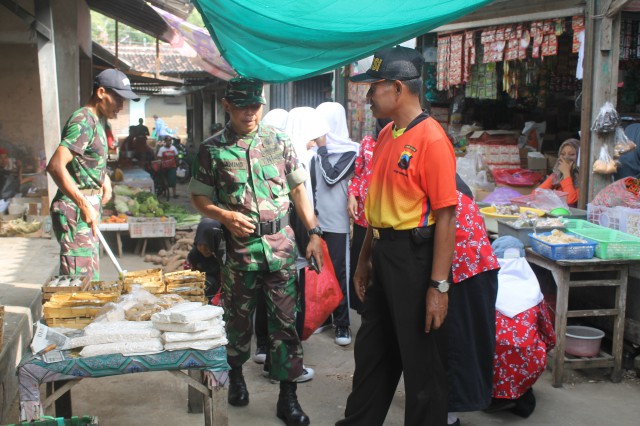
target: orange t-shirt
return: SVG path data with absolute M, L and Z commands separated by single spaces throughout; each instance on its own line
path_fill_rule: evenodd
M 432 210 L 457 205 L 455 156 L 452 145 L 443 129 L 433 118 L 428 117 L 394 139 L 392 133 L 392 125 L 388 125 L 380 134 L 374 152 L 372 164 L 372 176 L 365 204 L 366 219 L 371 226 L 379 228 L 393 228 L 397 230 L 403 230 L 435 224 Z

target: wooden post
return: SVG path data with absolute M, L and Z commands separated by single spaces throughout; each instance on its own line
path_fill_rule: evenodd
M 55 46 L 53 38 L 53 18 L 50 0 L 34 1 L 35 18 L 37 22 L 51 30 L 51 37 L 47 38 L 37 31 L 38 66 L 39 70 L 40 91 L 42 112 L 43 136 L 45 155 L 47 159 L 51 158 L 59 143 L 59 138 L 61 134 L 57 71 L 55 52 Z M 50 176 L 48 176 L 48 191 L 49 199 L 52 200 L 55 195 L 57 188 Z
M 612 18 L 610 28 L 602 17 L 609 8 L 612 0 L 587 0 L 587 6 L 588 14 L 589 26 L 593 28 L 593 45 L 589 52 L 593 57 L 593 63 L 591 79 L 595 84 L 591 85 L 591 115 L 586 121 L 583 113 L 582 130 L 586 125 L 591 126 L 604 102 L 610 102 L 615 106 L 617 101 L 620 31 L 621 20 L 619 14 Z M 607 146 L 611 156 L 613 155 L 614 133 L 598 133 L 590 130 L 590 152 L 586 155 L 581 155 L 581 165 L 584 157 L 588 158 L 588 167 L 582 169 L 582 174 L 587 172 L 591 178 L 588 189 L 588 200 L 592 199 L 607 185 L 612 181 L 611 175 L 592 174 L 592 164 L 599 156 L 600 150 L 603 145 Z M 602 31 L 607 31 L 606 36 Z M 588 99 L 583 98 L 583 103 Z

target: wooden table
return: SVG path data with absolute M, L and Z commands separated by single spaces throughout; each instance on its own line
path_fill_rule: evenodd
M 629 264 L 638 261 L 630 260 L 604 260 L 597 258 L 581 260 L 553 260 L 538 254 L 529 247 L 526 251 L 526 260 L 550 271 L 555 279 L 557 300 L 556 305 L 555 330 L 557 337 L 555 352 L 552 362 L 552 383 L 554 387 L 562 387 L 564 369 L 608 368 L 612 368 L 611 380 L 616 383 L 621 381 L 625 312 Z M 565 353 L 567 318 L 602 317 L 605 316 L 613 317 L 614 321 L 612 349 L 611 354 L 601 351 L 596 357 L 568 357 Z M 580 310 L 568 310 L 569 293 L 570 288 L 601 287 L 615 288 L 615 305 L 611 308 Z M 598 279 L 593 279 L 600 273 L 606 273 L 614 278 Z M 585 279 L 584 272 L 590 275 Z
M 118 257 L 122 258 L 122 245 L 121 232 L 125 231 L 128 232 L 129 228 L 128 223 L 100 223 L 99 228 L 102 233 L 109 232 L 114 232 L 116 236 L 116 245 L 117 253 Z M 104 247 L 102 247 L 102 254 L 104 254 Z
M 226 348 L 220 347 L 205 351 L 183 350 L 147 355 L 124 356 L 119 354 L 114 354 L 91 357 L 77 357 L 71 354 L 63 361 L 48 363 L 28 353 L 17 368 L 20 402 L 20 421 L 29 421 L 42 418 L 45 408 L 55 403 L 57 415 L 71 416 L 71 398 L 68 392 L 83 379 L 106 377 L 118 375 L 156 371 L 167 371 L 188 384 L 188 411 L 194 413 L 204 413 L 204 426 L 228 426 L 227 405 L 228 374 L 229 368 L 226 359 Z M 46 400 L 41 401 L 40 385 L 45 383 L 55 385 L 47 388 Z

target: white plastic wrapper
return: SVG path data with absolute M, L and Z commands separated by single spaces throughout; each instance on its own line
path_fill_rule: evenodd
M 175 311 L 171 312 L 170 317 L 170 322 L 181 323 L 188 323 L 196 321 L 200 321 L 209 320 L 216 317 L 221 317 L 223 313 L 223 309 L 221 307 L 210 305 L 204 305 L 196 309 L 183 311 Z
M 163 351 L 163 344 L 159 337 L 136 342 L 126 341 L 128 342 L 121 342 L 101 344 L 85 346 L 80 353 L 80 357 L 88 357 L 112 354 L 121 354 L 126 356 L 143 355 L 158 353 Z
M 226 336 L 224 326 L 217 325 L 209 329 L 197 332 L 190 333 L 186 332 L 166 332 L 161 336 L 166 345 L 166 343 L 187 341 L 200 340 L 204 340 L 215 339 Z
M 146 322 L 140 322 L 122 321 L 124 322 L 112 323 L 107 322 L 91 324 L 85 329 L 85 334 L 82 336 L 71 338 L 69 343 L 70 348 L 74 348 L 86 346 L 120 342 L 137 342 L 160 337 L 161 333 L 158 329 L 156 329 L 150 321 Z M 89 329 L 88 334 L 86 330 Z
M 111 334 L 116 333 L 122 333 L 130 331 L 143 330 L 153 330 L 154 328 L 152 321 L 117 321 L 115 322 L 102 322 L 96 323 L 94 322 L 85 327 L 84 332 L 85 335 Z
M 155 322 L 169 323 L 172 322 L 171 318 L 171 314 L 175 312 L 182 312 L 196 309 L 203 306 L 201 302 L 186 302 L 184 303 L 178 304 L 170 308 L 152 315 L 151 319 Z
M 205 321 L 197 321 L 185 324 L 181 323 L 162 322 L 153 320 L 153 324 L 158 330 L 170 332 L 180 332 L 191 333 L 206 330 L 213 327 L 220 326 L 224 327 L 225 323 L 222 321 L 221 317 L 216 317 L 211 320 Z
M 200 350 L 209 350 L 218 347 L 226 345 L 228 342 L 225 336 L 220 338 L 207 340 L 197 340 L 166 343 L 163 348 L 168 351 L 177 350 L 191 349 Z

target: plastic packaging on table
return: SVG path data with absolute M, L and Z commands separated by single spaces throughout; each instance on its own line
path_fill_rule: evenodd
M 84 336 L 70 338 L 69 348 L 74 348 L 86 346 L 120 342 L 129 342 L 142 341 L 160 337 L 161 333 L 158 329 L 154 328 L 150 321 L 140 322 L 124 321 L 118 322 L 106 322 L 92 323 L 84 329 Z
M 568 209 L 569 207 L 566 201 L 567 193 L 559 191 L 557 191 L 541 188 L 537 188 L 528 196 L 520 196 L 512 199 L 511 202 L 518 205 L 532 207 L 548 212 L 557 208 L 563 208 Z
M 174 306 L 170 308 L 152 315 L 151 320 L 155 322 L 159 322 L 168 323 L 172 322 L 171 317 L 172 312 L 181 312 L 196 309 L 203 306 L 201 302 L 186 302 Z
M 166 343 L 163 348 L 168 351 L 177 350 L 191 349 L 200 350 L 208 350 L 228 344 L 228 340 L 224 337 L 220 337 L 220 338 L 204 340 L 182 341 L 178 342 Z
M 170 332 L 179 332 L 190 333 L 202 331 L 212 327 L 215 327 L 219 325 L 224 326 L 225 324 L 220 317 L 219 317 L 206 321 L 195 321 L 187 324 L 166 322 L 159 321 L 152 319 L 153 324 L 158 330 Z
M 152 354 L 162 352 L 164 347 L 160 338 L 153 338 L 135 342 L 127 341 L 86 346 L 81 350 L 80 355 L 82 357 L 88 357 L 112 354 L 121 354 L 127 356 Z
M 519 192 L 511 188 L 505 187 L 498 187 L 490 194 L 484 198 L 483 202 L 485 203 L 499 205 L 507 204 L 511 204 L 511 200 L 521 196 Z
M 156 296 L 147 291 L 140 285 L 134 285 L 130 293 L 123 295 L 119 298 L 117 303 L 107 303 L 93 322 L 134 321 L 148 321 L 154 313 L 159 312 L 165 309 L 172 307 L 177 304 L 184 303 L 184 299 L 177 295 L 171 295 L 167 294 Z
M 605 102 L 605 104 L 601 107 L 597 116 L 592 126 L 591 130 L 601 133 L 609 133 L 614 132 L 617 127 L 619 126 L 620 120 L 619 116 L 612 103 L 610 102 Z
M 215 339 L 226 336 L 224 327 L 219 324 L 208 329 L 197 332 L 190 333 L 188 332 L 167 332 L 163 333 L 162 338 L 165 343 L 188 341 L 199 340 L 206 340 Z
M 195 309 L 179 312 L 172 312 L 170 316 L 171 322 L 182 323 L 189 323 L 193 321 L 200 321 L 209 320 L 218 317 L 222 317 L 223 311 L 221 307 L 210 305 L 204 305 Z

